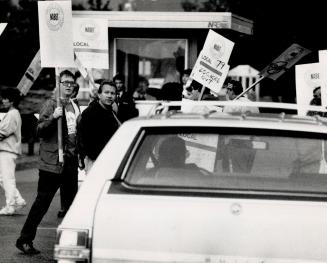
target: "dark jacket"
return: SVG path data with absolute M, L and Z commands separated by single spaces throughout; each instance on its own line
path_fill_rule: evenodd
M 123 122 L 132 118 L 137 117 L 139 113 L 135 106 L 135 103 L 132 97 L 128 93 L 124 92 L 122 96 L 118 98 L 117 99 L 118 107 L 118 111 L 117 115 L 120 121 Z
M 52 98 L 47 100 L 40 111 L 39 115 L 39 119 L 37 125 L 37 135 L 40 139 L 40 156 L 39 169 L 42 170 L 59 174 L 63 171 L 63 164 L 59 162 L 58 143 L 58 130 L 57 125 L 58 121 L 53 117 L 53 113 L 56 107 L 56 100 Z M 62 118 L 62 125 L 63 145 L 64 161 L 65 165 L 69 165 L 73 166 L 77 168 L 77 156 L 68 156 L 68 154 L 65 154 L 65 139 L 68 135 L 67 126 L 64 115 Z
M 83 111 L 81 119 L 78 126 L 78 132 L 81 142 L 83 149 L 84 155 L 89 157 L 91 160 L 95 160 L 103 149 L 114 133 L 118 129 L 119 125 L 116 119 L 113 114 L 112 109 L 105 109 L 100 105 L 98 101 L 94 101 Z

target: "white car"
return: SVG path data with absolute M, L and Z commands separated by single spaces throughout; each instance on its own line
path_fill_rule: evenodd
M 327 262 L 326 242 L 327 238 L 327 149 L 325 145 L 327 137 L 327 120 L 320 118 L 265 114 L 253 115 L 230 115 L 219 113 L 193 114 L 169 113 L 133 119 L 123 124 L 104 149 L 82 185 L 70 209 L 57 230 L 57 242 L 55 246 L 55 258 L 58 262 L 127 263 L 143 262 L 156 263 L 232 263 Z

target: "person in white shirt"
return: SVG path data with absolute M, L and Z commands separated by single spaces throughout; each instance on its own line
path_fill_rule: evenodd
M 16 187 L 15 171 L 16 167 L 16 159 L 21 153 L 21 128 L 22 122 L 20 114 L 17 108 L 20 95 L 17 89 L 9 88 L 2 91 L 1 97 L 4 108 L 9 111 L 5 115 L 0 123 L 0 186 L 4 189 L 6 200 L 6 204 L 0 211 L 0 215 L 13 215 L 17 211 L 27 205 L 25 201 Z

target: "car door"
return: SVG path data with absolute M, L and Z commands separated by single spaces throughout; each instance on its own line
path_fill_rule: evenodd
M 278 200 L 266 197 L 259 198 L 225 198 L 221 196 L 210 196 L 203 194 L 198 196 L 182 192 L 166 194 L 152 191 L 135 194 L 124 192 L 120 192 L 121 185 L 111 185 L 107 192 L 103 193 L 97 206 L 94 224 L 93 247 L 93 259 L 101 260 L 154 261 L 209 261 L 247 262 L 252 257 L 255 261 L 276 260 L 301 260 L 306 261 L 327 259 L 327 252 L 324 245 L 327 229 L 325 222 L 327 211 L 325 202 Z

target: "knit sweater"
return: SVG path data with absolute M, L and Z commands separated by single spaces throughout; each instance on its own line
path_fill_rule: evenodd
M 0 151 L 5 151 L 13 153 L 18 155 L 21 154 L 21 128 L 22 122 L 20 114 L 18 110 L 14 108 L 8 111 L 5 115 L 0 123 Z

